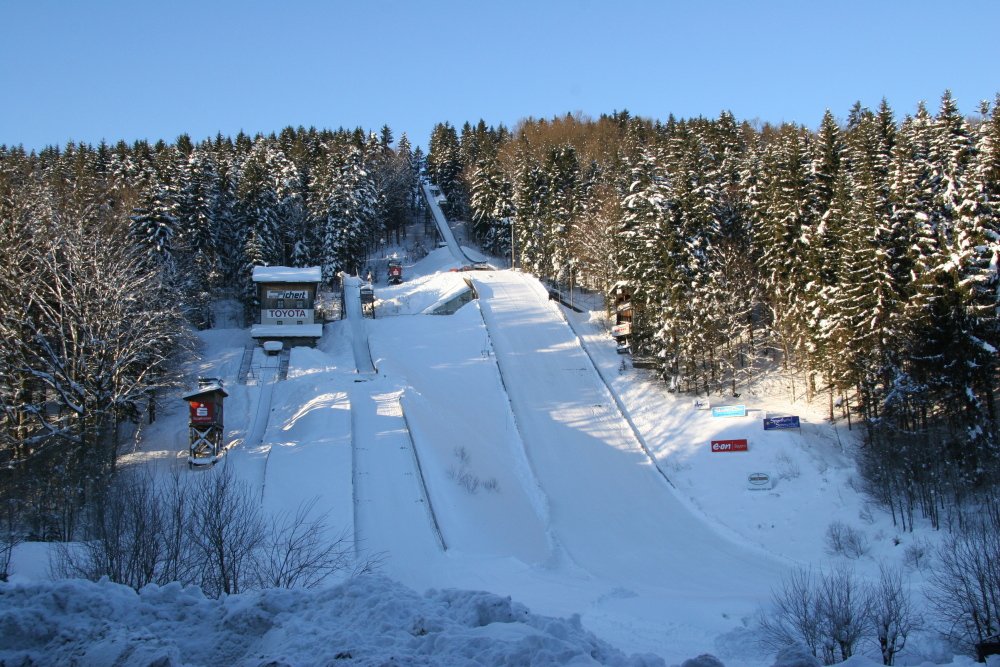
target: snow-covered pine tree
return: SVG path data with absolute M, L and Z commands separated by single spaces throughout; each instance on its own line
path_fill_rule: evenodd
M 570 279 L 575 261 L 573 251 L 569 244 L 572 234 L 572 229 L 577 211 L 577 192 L 579 176 L 579 164 L 575 149 L 568 144 L 553 148 L 549 153 L 544 168 L 547 183 L 543 214 L 544 220 L 542 227 L 549 263 L 543 275 L 548 276 L 558 283 L 564 283 Z
M 186 157 L 178 172 L 179 185 L 175 209 L 178 228 L 178 240 L 182 249 L 178 258 L 178 273 L 175 285 L 184 295 L 183 302 L 188 310 L 188 317 L 200 326 L 207 326 L 210 321 L 208 306 L 210 299 L 210 289 L 219 283 L 219 231 L 213 216 L 218 195 L 218 181 L 211 154 L 199 148 L 192 148 Z
M 810 150 L 809 136 L 803 129 L 792 125 L 783 125 L 766 145 L 762 159 L 764 176 L 757 192 L 758 204 L 755 210 L 755 243 L 760 249 L 760 260 L 771 324 L 783 354 L 783 364 L 793 363 L 797 368 L 808 369 L 807 359 L 799 359 L 798 355 L 808 353 L 809 331 L 807 327 L 808 316 L 804 309 L 807 300 L 803 292 L 810 279 L 812 233 L 815 225 L 815 206 L 812 201 Z
M 976 129 L 971 159 L 963 175 L 952 236 L 951 253 L 961 316 L 957 346 L 965 353 L 963 361 L 968 373 L 965 395 L 969 403 L 966 407 L 968 440 L 967 446 L 975 449 L 975 463 L 983 474 L 976 482 L 994 484 L 1000 481 L 1000 422 L 996 402 L 997 380 L 1000 375 L 1000 268 L 1000 139 L 1000 113 L 995 106 L 990 115 L 988 105 L 984 103 L 982 109 L 983 120 Z
M 268 141 L 263 137 L 258 137 L 253 143 L 246 159 L 242 164 L 236 186 L 236 198 L 235 217 L 245 264 L 242 268 L 240 282 L 248 308 L 253 311 L 256 294 L 251 278 L 253 266 L 280 264 L 282 256 L 282 234 L 279 226 L 278 209 L 279 199 L 271 167 L 274 161 Z
M 632 324 L 632 339 L 633 353 L 637 355 L 658 355 L 662 357 L 664 375 L 673 381 L 675 389 L 678 370 L 676 357 L 666 357 L 666 351 L 676 349 L 677 341 L 654 338 L 663 328 L 662 306 L 669 286 L 667 248 L 664 236 L 668 233 L 671 197 L 669 180 L 661 150 L 655 145 L 644 145 L 639 141 L 634 141 L 637 156 L 628 158 L 631 163 L 630 187 L 621 204 L 623 214 L 619 230 L 619 253 L 616 259 L 619 275 L 631 287 L 634 318 Z M 637 130 L 631 127 L 627 132 L 635 134 Z
M 435 126 L 430 137 L 428 154 L 426 158 L 428 174 L 431 180 L 440 187 L 448 202 L 446 214 L 452 216 L 461 214 L 464 197 L 461 180 L 462 165 L 459 137 L 454 127 L 446 122 Z M 452 207 L 456 209 L 453 214 Z
M 371 246 L 378 201 L 378 194 L 364 165 L 362 151 L 355 146 L 351 145 L 340 150 L 331 152 L 327 164 L 322 168 L 313 188 L 316 194 L 312 215 L 319 234 L 320 248 L 320 264 L 325 282 L 332 284 L 340 271 L 347 271 L 355 275 L 359 273 Z
M 514 266 L 536 275 L 543 275 L 547 264 L 546 250 L 541 218 L 542 203 L 545 198 L 547 184 L 542 167 L 526 147 L 521 147 L 518 154 L 516 180 L 514 186 L 514 214 L 512 218 L 514 241 Z
M 482 240 L 484 249 L 496 256 L 510 256 L 511 247 L 510 220 L 513 213 L 513 185 L 508 179 L 503 170 L 495 148 L 491 145 L 488 149 L 483 151 L 473 168 L 470 189 L 470 208 L 474 234 Z
M 660 353 L 667 359 L 673 359 L 672 373 L 680 389 L 708 392 L 719 378 L 715 355 L 721 344 L 721 332 L 716 326 L 715 312 L 716 302 L 724 297 L 714 292 L 722 286 L 711 283 L 709 262 L 719 233 L 718 220 L 714 215 L 717 197 L 716 184 L 709 179 L 712 158 L 701 134 L 707 130 L 693 122 L 681 121 L 668 128 L 666 135 L 665 167 L 669 174 L 668 218 L 660 233 L 659 250 L 663 264 L 663 283 L 660 330 L 657 335 L 663 347 Z
M 748 148 L 731 113 L 723 112 L 717 121 L 705 124 L 697 130 L 706 155 L 703 165 L 710 235 L 706 247 L 706 259 L 703 270 L 708 279 L 701 282 L 705 300 L 706 314 L 712 317 L 716 348 L 711 354 L 714 363 L 719 369 L 718 375 L 708 377 L 720 389 L 727 380 L 731 393 L 737 394 L 739 384 L 751 381 L 756 354 L 754 350 L 753 313 L 760 300 L 759 285 L 752 246 L 744 179 L 745 166 L 749 157 Z
M 165 278 L 171 279 L 177 270 L 174 254 L 176 239 L 179 229 L 178 221 L 174 213 L 176 203 L 175 194 L 169 185 L 154 182 L 142 197 L 139 205 L 130 217 L 129 235 L 136 247 L 149 256 L 161 269 Z
M 875 436 L 892 441 L 906 438 L 905 476 L 909 507 L 918 504 L 936 522 L 942 493 L 960 500 L 981 482 L 985 469 L 981 405 L 975 396 L 972 374 L 983 349 L 967 336 L 968 324 L 962 304 L 960 254 L 956 244 L 961 205 L 960 198 L 971 155 L 971 136 L 965 120 L 959 115 L 950 94 L 945 93 L 938 116 L 931 119 L 924 106 L 902 125 L 897 146 L 897 167 L 894 185 L 895 213 L 908 231 L 909 260 L 912 280 L 906 287 L 907 300 L 897 324 L 900 332 L 899 364 L 884 406 L 884 423 Z
M 842 254 L 837 285 L 831 291 L 830 310 L 824 334 L 830 337 L 830 346 L 827 353 L 833 373 L 830 396 L 856 390 L 863 418 L 875 416 L 889 378 L 891 322 L 900 307 L 900 290 L 892 264 L 906 251 L 899 247 L 890 227 L 888 192 L 888 169 L 894 137 L 894 123 L 885 121 L 891 111 L 884 102 L 877 116 L 866 109 L 853 111 L 848 128 L 844 175 L 833 204 L 844 221 L 840 231 Z

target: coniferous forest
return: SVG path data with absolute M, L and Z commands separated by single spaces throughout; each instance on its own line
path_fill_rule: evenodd
M 323 131 L 288 128 L 276 136 L 218 136 L 195 145 L 186 135 L 171 143 L 72 144 L 28 154 L 21 148 L 0 147 L 0 471 L 6 521 L 30 520 L 30 536 L 37 539 L 70 539 L 80 522 L 79 513 L 90 497 L 105 487 L 120 450 L 138 422 L 153 415 L 157 400 L 174 401 L 184 383 L 179 362 L 191 360 L 194 350 L 190 329 L 211 326 L 210 301 L 221 297 L 241 299 L 250 309 L 255 298 L 251 274 L 254 265 L 322 266 L 324 280 L 332 284 L 341 270 L 356 274 L 379 238 L 399 232 L 412 211 L 416 189 L 414 164 L 422 158 L 403 135 L 395 146 L 389 127 L 379 135 L 356 131 Z
M 192 327 L 211 326 L 209 302 L 225 293 L 252 305 L 252 265 L 319 265 L 331 284 L 340 271 L 358 272 L 378 240 L 398 233 L 415 207 L 420 170 L 446 194 L 449 217 L 467 220 L 485 250 L 555 285 L 574 283 L 608 295 L 621 282 L 634 292 L 633 354 L 650 359 L 671 390 L 700 395 L 740 394 L 763 372 L 779 371 L 797 379 L 797 392 L 826 406 L 830 419 L 849 420 L 865 433 L 858 457 L 867 490 L 907 529 L 918 516 L 948 526 L 972 503 L 994 497 L 1000 478 L 1000 417 L 997 413 L 1000 280 L 1000 100 L 964 115 L 947 92 L 934 112 L 921 105 L 900 119 L 885 101 L 875 110 L 856 104 L 842 121 L 827 111 L 817 129 L 740 121 L 725 111 L 716 118 L 649 120 L 618 111 L 595 120 L 576 116 L 523 120 L 515 128 L 440 123 L 429 138 L 427 157 L 385 126 L 380 133 L 287 128 L 278 135 L 109 145 L 70 144 L 29 153 L 19 147 L 0 147 L 0 447 L 3 492 L 39 539 L 71 537 L 83 502 L 112 474 L 124 432 L 181 382 L 179 361 L 190 356 Z
M 575 281 L 607 293 L 622 280 L 633 292 L 632 352 L 653 359 L 666 384 L 678 392 L 739 394 L 763 368 L 779 368 L 801 379 L 799 393 L 828 405 L 829 419 L 851 419 L 863 424 L 865 437 L 859 463 L 867 489 L 907 529 L 917 514 L 937 524 L 961 519 L 966 501 L 993 493 L 1000 478 L 1000 423 L 995 396 L 1000 382 L 1000 281 L 1000 110 L 985 103 L 967 118 L 947 92 L 935 114 L 922 105 L 900 120 L 885 101 L 874 111 L 856 104 L 841 123 L 828 110 L 815 132 L 792 124 L 756 126 L 723 112 L 717 119 L 650 121 L 619 112 L 591 121 L 575 117 L 523 121 L 516 129 L 439 125 L 430 139 L 426 169 L 447 195 L 453 216 L 470 220 L 485 248 L 556 285 Z

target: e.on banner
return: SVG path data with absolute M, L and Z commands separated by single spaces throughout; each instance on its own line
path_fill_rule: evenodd
M 731 439 L 729 440 L 711 440 L 711 452 L 744 452 L 748 451 L 748 439 Z

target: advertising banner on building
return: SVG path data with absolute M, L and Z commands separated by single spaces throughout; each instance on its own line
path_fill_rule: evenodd
M 725 440 L 711 440 L 711 452 L 747 452 L 749 448 L 747 439 L 729 439 Z
M 212 424 L 215 422 L 214 407 L 214 403 L 206 403 L 198 401 L 189 401 L 190 414 L 189 417 L 191 424 Z
M 614 325 L 611 329 L 611 335 L 614 337 L 619 337 L 629 335 L 631 334 L 631 322 L 625 322 L 620 324 Z
M 736 405 L 716 406 L 711 408 L 713 417 L 745 417 L 747 413 L 746 406 L 741 404 L 742 405 Z
M 800 428 L 800 420 L 798 416 L 783 416 L 779 417 L 763 418 L 763 426 L 764 430 L 772 430 L 795 429 Z
M 290 308 L 284 308 L 282 309 L 265 309 L 261 311 L 261 324 L 276 324 L 280 322 L 284 324 L 314 324 L 314 309 Z
M 271 299 L 305 300 L 309 298 L 309 291 L 305 290 L 284 290 L 268 289 L 266 292 L 266 298 Z

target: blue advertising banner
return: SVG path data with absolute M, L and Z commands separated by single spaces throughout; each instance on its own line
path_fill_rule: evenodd
M 717 406 L 711 408 L 713 417 L 746 417 L 746 405 L 729 405 L 727 406 Z
M 798 416 L 784 416 L 780 417 L 763 418 L 763 426 L 764 430 L 795 429 L 800 428 L 800 420 Z

